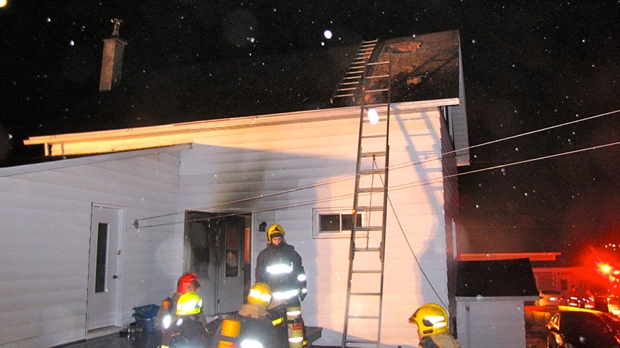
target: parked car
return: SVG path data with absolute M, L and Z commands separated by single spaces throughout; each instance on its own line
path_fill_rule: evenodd
M 608 297 L 607 301 L 608 307 L 609 312 L 619 317 L 620 319 L 620 297 L 617 295 L 613 295 L 613 294 Z
M 557 290 L 540 290 L 539 292 L 540 300 L 536 301 L 535 305 L 540 306 L 546 306 L 553 305 L 557 306 L 566 304 L 561 292 Z
M 580 308 L 582 307 L 582 298 L 578 296 L 569 296 L 567 300 L 567 305 L 571 307 Z
M 597 311 L 582 309 L 577 309 L 561 306 L 567 309 L 560 309 L 560 311 L 553 315 L 547 325 L 548 330 L 547 345 L 550 348 L 620 348 L 620 321 L 610 314 Z

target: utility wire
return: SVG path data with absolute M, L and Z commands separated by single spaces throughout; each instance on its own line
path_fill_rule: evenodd
M 398 215 L 389 195 L 388 193 L 387 197 L 390 207 L 393 213 L 400 230 L 406 242 L 415 261 L 418 268 L 424 277 L 434 293 L 437 298 L 445 308 L 448 308 L 439 294 L 423 268 L 409 240 L 401 223 Z M 385 182 L 383 177 L 379 173 L 379 177 L 381 181 L 383 186 L 385 186 Z M 378 168 L 375 159 L 374 163 L 377 170 Z
M 347 180 L 352 176 L 348 175 L 339 178 L 335 178 L 312 184 L 296 187 L 289 189 L 275 192 L 236 200 L 192 209 L 193 210 L 208 210 L 220 207 L 225 206 L 266 198 L 288 193 L 299 191 L 311 188 L 319 187 L 325 185 Z M 158 218 L 177 215 L 185 212 L 184 210 L 179 212 L 159 215 L 140 219 L 138 220 L 145 220 Z
M 583 152 L 613 146 L 620 145 L 620 141 L 581 149 L 520 161 L 495 166 L 461 173 L 444 176 L 440 178 L 426 181 L 394 186 L 389 190 L 397 190 L 430 184 L 444 179 L 512 166 Z M 447 308 L 422 266 L 407 236 L 390 197 L 388 196 L 388 201 L 400 230 L 410 250 L 418 268 L 431 288 L 437 298 L 443 306 Z M 281 194 L 320 186 L 339 181 L 347 180 L 350 176 L 347 176 L 339 178 L 325 181 L 315 184 L 303 186 L 266 195 L 262 195 L 212 206 L 216 207 L 273 196 Z M 316 204 L 324 202 L 328 202 L 351 197 L 354 194 L 347 194 L 338 196 L 295 203 L 277 207 L 266 208 L 252 211 L 254 213 L 286 209 Z M 182 223 L 195 222 L 244 214 L 242 213 L 231 213 L 214 217 L 203 218 L 184 221 Z M 504 138 L 503 141 L 559 127 L 560 126 L 553 126 L 515 136 Z M 142 228 L 162 226 L 181 222 L 174 223 L 166 223 L 143 226 Z M 487 145 L 501 141 L 497 140 L 470 147 L 470 148 Z M 565 125 L 584 121 L 584 120 L 574 121 L 564 124 Z M 159 215 L 159 217 L 174 215 L 176 214 Z M 440 156 L 441 158 L 449 153 L 445 153 Z M 137 229 L 138 223 L 138 219 L 135 223 Z M 600 117 L 600 115 L 588 118 Z M 383 177 L 379 177 L 383 182 Z
M 491 167 L 474 170 L 466 172 L 448 175 L 433 179 L 403 184 L 390 187 L 390 191 L 399 190 L 432 184 L 445 179 L 487 171 L 522 164 L 558 157 L 614 146 L 620 145 L 620 141 L 606 144 L 594 146 L 587 148 L 570 151 L 536 158 L 499 165 Z M 349 198 L 354 194 L 344 194 L 346 195 L 334 196 L 328 198 L 318 199 L 290 204 L 281 206 L 266 208 L 239 213 L 232 213 L 225 215 L 217 216 L 219 217 L 230 216 L 235 216 L 250 213 L 273 211 L 298 207 L 313 204 L 334 201 Z M 210 217 L 209 218 L 157 224 L 142 226 L 138 226 L 137 221 L 133 224 L 138 228 L 143 228 L 170 225 L 189 222 L 208 220 L 213 219 L 218 217 Z M 177 214 L 167 214 L 159 216 L 169 216 Z M 251 199 L 245 199 L 236 201 L 246 201 Z M 260 198 L 260 196 L 251 198 L 254 199 Z M 220 204 L 216 206 L 227 205 L 225 204 Z M 276 195 L 277 193 L 271 194 Z M 321 183 L 325 184 L 326 182 Z
M 609 143 L 571 151 L 551 155 L 543 156 L 531 159 L 513 162 L 495 166 L 473 170 L 461 173 L 442 176 L 441 178 L 433 179 L 423 182 L 412 183 L 394 186 L 391 190 L 397 189 L 396 190 L 408 188 L 417 186 L 421 186 L 431 184 L 438 181 L 442 181 L 443 179 L 472 174 L 480 172 L 498 169 L 542 160 L 569 155 L 582 152 L 594 150 L 607 147 L 620 145 L 620 142 L 612 142 L 614 143 Z
M 454 154 L 461 151 L 468 150 L 493 144 L 526 136 L 573 124 L 582 122 L 618 113 L 620 113 L 620 109 L 596 115 L 577 120 L 572 121 L 527 132 L 494 140 L 479 144 L 470 146 L 462 149 L 454 150 L 444 153 L 443 153 L 435 158 L 428 159 L 424 161 L 412 164 L 414 165 L 425 163 L 431 161 L 442 159 L 447 155 Z M 404 163 L 393 165 L 395 166 L 390 166 L 390 169 L 396 169 L 405 166 L 409 166 L 413 162 L 404 162 Z
M 415 162 L 410 161 L 390 166 L 388 170 L 394 170 L 406 167 L 418 165 L 442 159 L 448 155 L 463 151 L 517 138 L 565 126 L 606 116 L 620 112 L 620 110 L 612 111 L 548 127 L 495 140 L 444 153 L 437 155 L 423 161 Z M 275 192 L 241 199 L 208 206 L 196 208 L 191 210 L 208 210 L 221 207 L 261 199 L 321 186 L 347 180 L 356 175 L 356 174 L 349 175 L 331 179 L 316 183 Z M 555 155 L 550 155 L 531 160 L 528 160 L 496 166 L 488 168 L 484 168 L 459 174 L 447 176 L 432 180 L 427 183 L 412 183 L 398 186 L 396 187 L 406 188 L 425 185 L 447 178 L 510 166 L 547 158 L 555 157 Z M 184 213 L 185 211 L 171 213 L 138 219 L 134 223 L 135 227 L 139 226 L 140 221 L 176 215 Z M 584 151 L 606 146 L 606 144 L 585 149 Z M 564 154 L 569 154 L 582 151 L 576 150 Z M 161 226 L 159 225 L 150 225 L 143 227 Z M 618 144 L 614 142 L 612 145 Z
M 452 177 L 469 174 L 511 166 L 557 157 L 613 146 L 620 145 L 620 142 L 606 144 L 547 156 L 538 157 L 538 158 L 515 162 L 482 169 L 475 170 L 463 173 L 445 176 L 441 178 L 441 180 Z M 443 306 L 447 308 L 422 266 L 405 232 L 391 199 L 388 194 L 388 201 L 400 230 L 410 250 L 418 268 L 424 277 L 434 293 Z M 293 208 L 344 199 L 353 196 L 353 194 L 347 194 L 338 196 L 301 202 L 275 207 L 266 208 L 258 210 L 253 210 L 252 213 L 271 211 Z M 246 214 L 247 213 L 233 213 L 211 217 L 195 219 L 182 222 L 182 223 L 195 222 Z M 429 184 L 440 179 L 432 180 L 425 183 L 419 182 L 406 185 L 401 185 L 390 188 L 390 191 L 402 189 Z M 173 223 L 166 223 L 143 226 L 142 228 L 161 226 L 179 223 L 181 222 L 175 222 Z M 383 179 L 380 175 L 382 181 Z

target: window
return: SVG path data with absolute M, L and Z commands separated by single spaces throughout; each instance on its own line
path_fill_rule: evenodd
M 315 209 L 314 212 L 313 234 L 315 238 L 349 238 L 352 224 L 353 213 L 344 213 L 346 209 L 339 210 Z M 357 213 L 357 226 L 362 226 L 362 214 Z
M 108 235 L 108 223 L 99 223 L 98 226 L 96 261 L 95 288 L 95 293 L 100 293 L 106 291 L 106 273 L 107 257 Z

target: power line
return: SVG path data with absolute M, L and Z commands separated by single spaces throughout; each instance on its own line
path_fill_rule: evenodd
M 526 136 L 573 124 L 583 122 L 617 113 L 620 113 L 620 109 L 612 111 L 572 121 L 527 132 L 490 141 L 475 145 L 470 146 L 462 149 L 454 150 L 444 153 L 437 157 L 424 161 L 416 163 L 413 163 L 413 165 L 420 164 L 440 159 L 443 159 L 446 155 L 455 154 L 459 152 L 485 146 Z M 412 162 L 406 162 L 389 167 L 390 169 L 394 168 L 398 168 L 402 166 L 408 166 L 412 164 Z
M 620 141 L 606 144 L 594 146 L 587 148 L 576 150 L 520 161 L 470 171 L 461 173 L 448 175 L 438 178 L 425 181 L 421 181 L 403 184 L 390 187 L 390 191 L 399 190 L 420 186 L 432 184 L 445 179 L 487 171 L 507 167 L 558 157 L 614 146 L 620 145 Z M 199 221 L 228 216 L 233 216 L 246 214 L 279 210 L 292 208 L 314 204 L 350 198 L 353 194 L 342 195 L 326 198 L 294 203 L 286 205 L 255 210 L 239 213 L 233 213 L 212 217 L 202 219 L 190 220 L 179 222 L 171 222 L 159 224 L 140 226 L 137 224 L 138 220 L 133 224 L 137 227 L 143 228 L 160 226 Z M 260 196 L 256 196 L 249 199 L 238 200 L 234 202 L 246 201 L 260 198 Z M 159 215 L 159 217 L 175 215 L 178 213 L 173 214 Z M 220 204 L 215 206 L 230 205 L 228 204 Z M 273 195 L 280 194 L 280 192 L 271 194 Z M 322 182 L 324 185 L 326 182 Z M 287 190 L 289 193 L 291 190 Z
M 549 130 L 606 116 L 620 112 L 620 110 L 613 111 L 604 113 L 540 129 L 503 138 L 447 152 L 437 155 L 423 161 L 415 162 L 410 161 L 390 166 L 388 170 L 393 170 L 423 164 L 428 162 L 440 160 L 449 155 L 462 151 L 489 145 Z M 494 166 L 452 175 L 444 176 L 424 182 L 409 183 L 396 186 L 389 188 L 392 190 L 396 190 L 425 185 L 453 177 L 506 167 L 575 153 L 619 144 L 617 143 L 606 144 L 595 146 L 588 148 L 557 154 L 539 157 L 535 159 L 526 160 Z M 356 174 L 352 174 L 323 181 L 316 183 L 270 193 L 212 205 L 193 209 L 191 210 L 207 210 L 260 199 L 322 186 L 342 181 L 348 180 Z M 138 228 L 140 221 L 176 215 L 184 213 L 185 211 L 171 213 L 148 217 L 135 220 L 134 225 Z M 157 226 L 161 226 L 162 224 L 144 226 L 143 228 Z M 276 210 L 274 209 L 269 209 L 265 211 Z M 165 225 L 176 223 L 166 223 Z M 352 193 L 349 197 L 354 195 Z
M 582 152 L 594 150 L 607 147 L 620 145 L 620 142 L 607 143 L 609 144 L 598 145 L 582 149 L 575 150 L 551 155 L 543 156 L 531 159 L 513 162 L 495 166 L 469 171 L 461 173 L 444 176 L 440 178 L 429 180 L 426 182 L 421 182 L 398 185 L 390 188 L 390 190 L 398 189 L 402 189 L 430 184 L 444 179 L 449 178 L 472 174 L 480 172 L 498 169 L 522 164 L 558 157 L 569 155 Z
M 620 142 L 615 142 L 551 155 L 494 166 L 451 175 L 443 176 L 441 178 L 429 180 L 425 182 L 418 182 L 390 187 L 390 190 L 399 190 L 418 186 L 431 184 L 440 180 L 442 181 L 448 178 L 465 175 L 517 165 L 588 151 L 594 150 L 611 146 L 620 145 Z M 211 207 L 219 207 L 278 195 L 303 190 L 309 188 L 313 188 L 332 183 L 349 179 L 351 175 L 338 178 L 332 179 L 309 185 L 302 186 L 265 195 L 256 196 L 245 199 L 236 200 L 231 202 L 214 205 Z M 406 234 L 390 197 L 388 195 L 388 200 L 391 208 L 401 232 L 412 254 L 418 268 L 424 277 L 439 301 L 446 306 L 424 270 Z M 293 208 L 344 199 L 350 198 L 354 194 L 346 194 L 326 198 L 294 203 L 276 207 L 265 208 L 251 211 L 251 213 L 255 213 Z M 602 115 L 598 115 L 581 120 L 569 122 L 565 124 L 546 128 L 502 139 L 503 141 L 544 131 L 562 126 L 595 118 Z M 232 213 L 211 217 L 183 221 L 183 223 L 194 222 L 239 215 L 248 214 L 246 213 Z M 179 223 L 181 222 L 173 222 L 143 226 L 142 228 L 161 226 Z M 469 147 L 470 148 L 493 144 L 501 140 L 497 140 Z M 158 215 L 158 217 L 169 216 L 174 214 Z M 450 153 L 445 153 L 437 158 L 441 158 Z M 394 167 L 399 168 L 405 166 L 401 164 Z M 138 220 L 136 220 L 135 225 L 138 229 Z M 451 152 L 461 151 L 463 149 L 453 151 Z

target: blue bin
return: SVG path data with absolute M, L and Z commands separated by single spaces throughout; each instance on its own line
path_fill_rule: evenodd
M 156 331 L 154 325 L 155 317 L 151 318 L 143 318 L 134 314 L 132 315 L 135 319 L 137 327 L 139 327 L 143 332 L 147 333 L 151 333 Z
M 137 326 L 144 332 L 150 333 L 155 331 L 154 324 L 155 318 L 160 307 L 160 306 L 153 304 L 137 307 L 133 308 L 135 313 L 132 316 L 135 318 Z
M 154 304 L 151 304 L 147 305 L 138 307 L 134 307 L 134 316 L 139 316 L 139 317 L 148 319 L 149 318 L 153 318 L 156 316 L 160 306 Z

